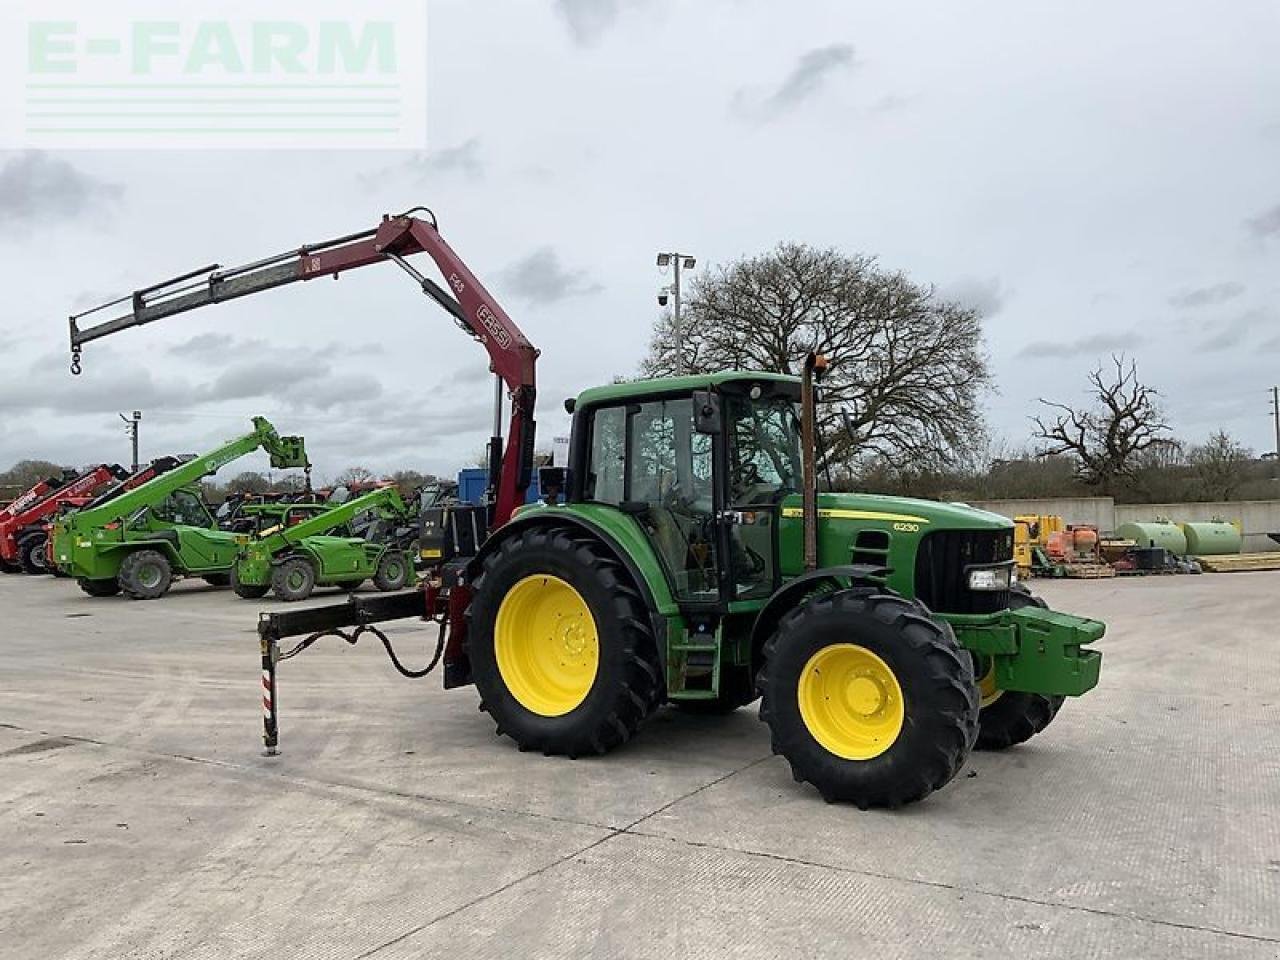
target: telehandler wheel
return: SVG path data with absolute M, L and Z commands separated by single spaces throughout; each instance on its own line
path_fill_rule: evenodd
M 19 562 L 24 573 L 31 575 L 40 575 L 49 573 L 47 557 L 47 535 L 40 533 L 34 533 L 20 541 L 18 545 Z
M 979 704 L 971 660 L 946 625 L 930 619 L 923 607 L 875 588 L 855 588 L 814 597 L 786 614 L 764 649 L 765 662 L 759 678 L 763 699 L 760 718 L 770 726 L 773 752 L 787 758 L 796 781 L 812 783 L 827 802 L 848 801 L 860 807 L 896 807 L 919 800 L 948 782 L 961 770 L 976 738 Z
M 272 576 L 272 591 L 277 599 L 287 602 L 301 601 L 310 597 L 315 587 L 316 577 L 315 569 L 311 562 L 303 557 L 290 557 L 274 568 Z
M 14 563 L 1 559 L 0 560 L 0 573 L 7 574 L 18 574 L 22 572 L 22 568 L 20 564 Z
M 230 585 L 231 581 L 231 573 L 216 573 L 205 575 L 202 579 L 209 585 L 215 587 L 226 587 Z
M 77 582 L 81 590 L 89 596 L 98 598 L 115 596 L 121 593 L 121 587 L 117 579 L 97 580 L 92 580 L 80 577 Z
M 525 530 L 510 537 L 486 560 L 470 607 L 467 649 L 482 708 L 494 718 L 498 732 L 513 738 L 521 749 L 573 756 L 603 753 L 629 740 L 665 697 L 656 644 L 641 594 L 619 561 L 606 546 L 578 529 L 560 527 Z
M 131 599 L 140 600 L 156 599 L 164 595 L 169 589 L 172 583 L 172 572 L 170 563 L 164 554 L 153 550 L 141 550 L 128 555 L 121 564 L 118 575 L 119 584 L 124 594 Z
M 258 585 L 241 583 L 234 566 L 230 575 L 230 582 L 233 590 L 239 598 L 254 600 L 263 598 L 270 590 L 270 585 Z
M 376 588 L 381 591 L 393 591 L 403 589 L 409 579 L 411 568 L 410 564 L 405 554 L 397 550 L 387 550 L 382 556 L 372 579 Z
M 977 748 L 984 750 L 1001 750 L 1024 742 L 1045 729 L 1054 719 L 1064 702 L 1066 697 L 998 690 L 994 681 L 994 662 L 979 660 L 974 667 L 980 670 L 979 679 L 981 707 Z M 1015 609 L 1032 606 L 1049 609 L 1044 600 L 1019 583 L 1010 594 L 1010 608 Z
M 364 583 L 363 579 L 353 579 L 351 580 L 339 581 L 334 585 L 342 591 L 350 593 L 359 589 Z

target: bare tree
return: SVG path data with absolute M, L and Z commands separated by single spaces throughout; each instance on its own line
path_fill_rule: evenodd
M 1040 416 L 1033 417 L 1034 437 L 1048 442 L 1044 454 L 1071 456 L 1076 460 L 1076 477 L 1087 485 L 1110 493 L 1118 481 L 1133 479 L 1138 454 L 1170 443 L 1169 428 L 1159 407 L 1157 391 L 1140 382 L 1134 362 L 1112 355 L 1113 371 L 1106 372 L 1101 365 L 1089 375 L 1094 407 L 1078 410 L 1068 405 L 1043 399 L 1039 402 L 1055 412 L 1050 420 Z
M 1188 458 L 1194 474 L 1205 496 L 1212 500 L 1229 501 L 1250 478 L 1250 468 L 1255 454 L 1228 434 L 1223 428 L 1211 435 L 1206 442 L 1192 448 Z
M 271 488 L 271 484 L 267 476 L 260 472 L 252 471 L 246 471 L 237 475 L 227 482 L 225 489 L 226 493 L 239 493 L 258 494 L 268 492 Z
M 366 467 L 357 465 L 349 467 L 338 474 L 334 480 L 335 485 L 348 485 L 364 483 L 375 479 L 375 474 Z
M 830 463 L 849 464 L 860 458 L 885 458 L 902 465 L 951 464 L 982 444 L 985 432 L 978 401 L 991 382 L 978 313 L 936 297 L 933 288 L 917 284 L 903 274 L 882 270 L 873 258 L 786 242 L 766 254 L 715 267 L 693 284 L 683 317 L 683 367 L 692 372 L 744 369 L 797 374 L 809 350 L 825 353 L 830 364 L 823 388 L 820 427 Z M 642 371 L 648 377 L 675 373 L 675 339 L 669 314 L 657 321 Z

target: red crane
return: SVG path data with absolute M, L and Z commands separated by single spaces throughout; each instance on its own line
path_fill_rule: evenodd
M 434 214 L 422 206 L 397 216 L 386 216 L 376 228 L 294 250 L 238 267 L 224 268 L 215 264 L 137 292 L 70 319 L 72 373 L 80 373 L 82 348 L 86 343 L 146 323 L 297 282 L 339 274 L 358 268 L 391 260 L 416 280 L 424 293 L 445 309 L 488 352 L 491 369 L 505 387 L 512 408 L 504 451 L 501 433 L 502 393 L 496 394 L 495 429 L 490 445 L 490 526 L 501 526 L 522 503 L 531 480 L 535 438 L 536 366 L 538 352 L 439 232 Z M 420 253 L 429 255 L 446 281 L 447 289 L 420 273 L 406 258 Z M 131 310 L 118 318 L 83 328 L 78 321 L 90 314 L 127 302 Z

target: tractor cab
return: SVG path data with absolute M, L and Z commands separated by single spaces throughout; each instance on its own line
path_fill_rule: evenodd
M 798 411 L 802 385 L 798 379 L 775 375 L 734 373 L 604 387 L 584 393 L 575 404 L 569 501 L 610 506 L 633 518 L 658 559 L 675 601 L 683 608 L 726 611 L 731 604 L 768 598 L 781 583 L 778 542 L 783 500 L 801 492 L 802 464 Z

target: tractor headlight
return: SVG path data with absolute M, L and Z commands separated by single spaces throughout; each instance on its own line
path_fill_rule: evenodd
M 1012 577 L 1012 566 L 1006 566 L 971 569 L 968 574 L 968 586 L 971 591 L 1006 591 L 1010 589 Z

